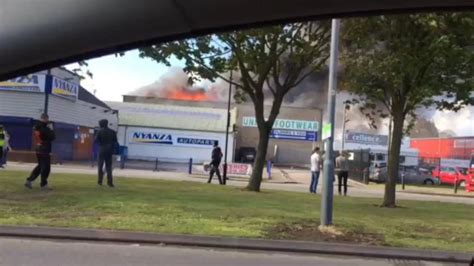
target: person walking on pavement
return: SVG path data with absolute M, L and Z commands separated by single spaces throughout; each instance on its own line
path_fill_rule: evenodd
M 312 193 L 316 194 L 320 173 L 321 163 L 320 149 L 319 147 L 315 147 L 310 158 L 311 166 L 311 176 L 310 193 Z
M 348 195 L 347 194 L 347 185 L 348 177 L 349 165 L 348 158 L 347 160 L 348 155 L 346 151 L 341 151 L 340 155 L 336 158 L 336 170 L 338 178 L 338 191 L 340 196 L 341 194 L 341 186 L 345 187 L 344 188 L 344 196 Z
M 100 128 L 96 136 L 96 142 L 99 146 L 98 167 L 98 185 L 102 186 L 104 173 L 104 162 L 105 166 L 107 175 L 107 185 L 110 187 L 114 187 L 113 177 L 112 172 L 112 159 L 115 149 L 118 144 L 116 132 L 108 127 L 108 120 L 104 119 L 99 121 Z
M 42 190 L 51 190 L 48 186 L 48 178 L 50 173 L 51 165 L 51 158 L 50 154 L 52 149 L 52 143 L 55 139 L 55 134 L 53 130 L 47 114 L 42 114 L 39 122 L 34 128 L 33 134 L 35 141 L 36 149 L 35 149 L 37 160 L 37 166 L 33 170 L 30 175 L 26 180 L 25 187 L 32 189 L 32 184 L 36 179 L 41 174 L 41 179 L 40 186 Z
M 217 176 L 220 184 L 222 185 L 223 183 L 220 172 L 219 168 L 223 154 L 221 149 L 218 145 L 218 141 L 214 141 L 214 147 L 212 151 L 212 155 L 211 156 L 212 158 L 210 166 L 210 176 L 208 182 L 208 183 L 212 183 L 211 182 L 215 172 Z

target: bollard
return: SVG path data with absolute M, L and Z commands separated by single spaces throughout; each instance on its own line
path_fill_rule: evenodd
M 458 186 L 458 179 L 456 176 L 454 184 L 454 193 L 457 194 Z
M 124 169 L 125 167 L 125 156 L 121 155 L 120 158 L 120 169 Z
M 402 186 L 402 190 L 405 190 L 404 173 L 402 173 L 401 176 Z
M 190 157 L 189 162 L 188 174 L 191 175 L 192 173 L 193 159 L 191 158 Z
M 158 171 L 158 158 L 156 158 L 155 165 L 155 167 L 153 171 L 156 172 Z

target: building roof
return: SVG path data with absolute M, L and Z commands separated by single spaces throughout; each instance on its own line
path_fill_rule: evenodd
M 222 132 L 226 132 L 227 116 L 227 110 L 223 109 L 195 107 L 155 104 L 131 103 L 111 102 L 106 102 L 110 107 L 119 111 L 119 125 L 124 126 L 151 127 L 188 130 L 203 131 Z M 231 112 L 231 124 L 235 124 L 236 112 L 234 108 Z
M 78 95 L 78 99 L 85 102 L 99 106 L 107 109 L 111 109 L 109 106 L 100 100 L 94 95 L 81 86 L 80 87 Z

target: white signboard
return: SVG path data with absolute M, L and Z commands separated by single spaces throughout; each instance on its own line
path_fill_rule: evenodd
M 452 167 L 465 168 L 469 168 L 469 160 L 450 159 L 441 159 L 440 164 L 443 167 Z
M 161 161 L 173 161 L 181 162 L 188 161 L 191 157 L 194 163 L 202 163 L 210 160 L 214 142 L 217 140 L 224 153 L 225 140 L 226 136 L 225 133 L 210 132 L 188 131 L 156 128 L 134 127 L 126 127 L 120 126 L 118 132 L 118 136 L 119 140 L 123 140 L 123 145 L 128 147 L 129 158 L 141 160 L 153 160 L 157 159 Z M 233 158 L 233 135 L 229 135 L 229 144 L 227 154 L 228 158 Z
M 189 136 L 180 134 L 176 134 L 170 133 L 166 131 L 155 130 L 151 131 L 147 130 L 136 130 L 131 132 L 130 143 L 136 144 L 155 145 L 162 145 L 185 146 L 189 146 L 203 148 L 207 148 L 212 147 L 217 139 L 204 137 L 200 136 Z
M 23 76 L 0 82 L 0 91 L 12 91 L 33 92 L 44 93 L 46 85 L 46 76 L 42 74 L 30 74 L 32 75 Z

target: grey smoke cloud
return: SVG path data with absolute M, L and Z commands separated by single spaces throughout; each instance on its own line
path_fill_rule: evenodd
M 191 87 L 188 83 L 188 76 L 181 68 L 173 67 L 155 82 L 151 84 L 138 89 L 131 93 L 133 95 L 153 97 L 165 97 L 175 90 L 183 90 L 190 93 L 204 93 L 206 101 L 227 102 L 229 87 L 226 81 L 219 79 L 214 82 L 205 80 Z M 327 106 L 328 69 L 327 68 L 322 71 L 311 75 L 297 87 L 292 89 L 286 96 L 284 100 L 284 105 L 289 106 L 305 108 L 317 108 L 323 110 L 323 119 L 325 119 Z M 438 131 L 453 130 L 457 136 L 474 136 L 474 107 L 470 106 L 463 109 L 457 113 L 445 111 L 439 111 L 433 108 L 424 108 L 417 111 L 418 115 L 428 123 L 432 123 Z M 378 129 L 371 128 L 366 117 L 358 110 L 358 106 L 351 106 L 351 108 L 347 113 L 347 118 L 351 121 L 346 124 L 346 129 L 350 131 L 377 134 L 387 134 L 388 130 L 388 119 L 378 119 L 376 124 Z M 336 114 L 336 122 L 335 129 L 336 139 L 340 140 L 342 135 L 344 108 L 344 102 L 358 97 L 347 92 L 343 91 L 338 93 L 337 97 Z M 266 103 L 271 104 L 272 99 L 270 94 L 267 90 L 266 97 Z M 431 130 L 426 135 L 436 135 L 439 133 Z M 426 128 L 426 123 L 420 123 L 420 126 Z

